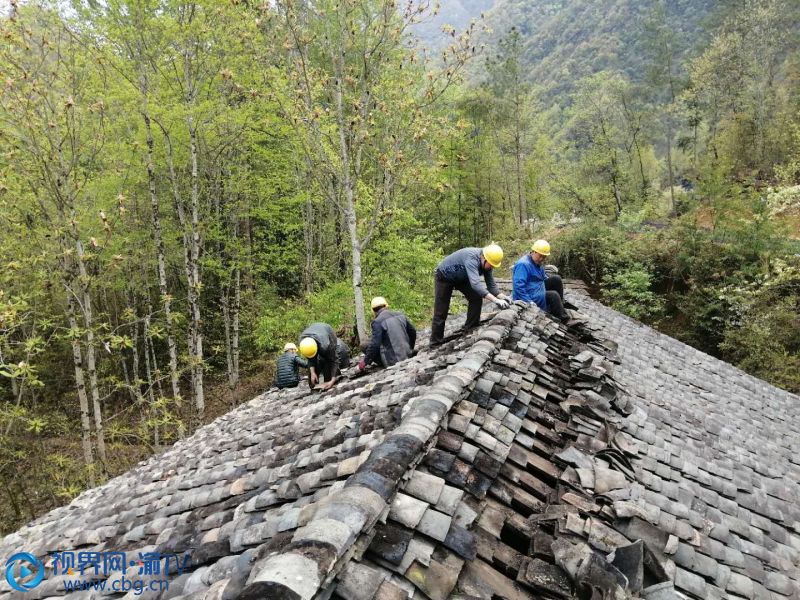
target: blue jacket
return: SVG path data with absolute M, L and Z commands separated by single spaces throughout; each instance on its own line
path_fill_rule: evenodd
M 533 262 L 530 254 L 526 254 L 517 261 L 513 268 L 513 292 L 512 296 L 514 300 L 521 300 L 530 303 L 534 303 L 543 310 L 547 311 L 547 304 L 545 292 L 545 281 L 547 277 L 544 267 Z

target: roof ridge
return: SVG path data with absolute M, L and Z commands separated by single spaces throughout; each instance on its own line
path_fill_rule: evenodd
M 398 427 L 388 434 L 353 475 L 348 478 L 342 489 L 321 500 L 313 516 L 307 524 L 296 531 L 291 543 L 280 552 L 266 557 L 253 566 L 251 579 L 241 594 L 279 599 L 286 598 L 309 600 L 321 589 L 327 587 L 356 551 L 356 543 L 364 533 L 368 533 L 388 507 L 403 478 L 424 456 L 424 448 L 433 440 L 443 421 L 466 387 L 480 374 L 511 330 L 523 309 L 516 304 L 498 313 L 479 333 L 474 344 L 458 362 L 448 368 L 424 395 L 413 398 Z

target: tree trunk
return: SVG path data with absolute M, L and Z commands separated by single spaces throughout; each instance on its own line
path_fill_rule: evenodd
M 76 232 L 74 230 L 76 255 L 81 293 L 83 319 L 86 332 L 86 362 L 89 378 L 89 389 L 92 399 L 95 427 L 95 431 L 98 456 L 104 470 L 108 467 L 104 437 L 104 427 L 97 379 L 95 345 L 94 341 L 92 300 L 89 288 L 89 279 L 84 260 L 84 248 Z
M 516 124 L 515 133 L 515 149 L 516 171 L 519 217 L 519 223 L 524 226 L 527 219 L 527 203 L 523 189 L 522 182 L 522 157 L 521 130 L 519 119 L 519 112 L 517 112 L 515 123 Z
M 233 366 L 233 378 L 230 384 L 232 390 L 238 385 L 239 379 L 239 374 L 240 352 L 239 345 L 240 323 L 241 295 L 241 270 L 237 267 L 235 272 L 234 289 L 233 317 L 232 324 L 232 344 Z
M 132 400 L 136 403 L 137 399 L 131 378 L 126 358 L 125 359 L 124 354 L 120 362 L 122 367 L 123 375 L 130 396 Z
M 363 294 L 362 279 L 361 250 L 357 229 L 357 224 L 354 204 L 352 198 L 352 190 L 345 189 L 346 203 L 344 211 L 345 220 L 350 237 L 352 256 L 352 284 L 354 293 L 356 326 L 360 344 L 366 343 L 368 339 L 365 315 L 365 306 Z
M 204 405 L 202 393 L 202 378 L 198 387 L 197 376 L 197 371 L 195 367 L 197 344 L 199 313 L 198 301 L 196 297 L 198 289 L 194 282 L 194 275 L 196 270 L 193 264 L 194 249 L 193 244 L 195 237 L 194 232 L 190 231 L 186 213 L 179 189 L 174 163 L 171 139 L 167 130 L 159 124 L 165 137 L 166 145 L 166 158 L 176 211 L 182 232 L 184 263 L 184 270 L 187 283 L 187 293 L 188 307 L 190 319 L 187 334 L 187 346 L 190 357 L 190 370 L 192 382 L 191 390 L 194 398 L 195 406 Z M 195 135 L 190 128 L 194 165 L 196 169 L 196 149 L 194 145 Z M 193 181 L 193 186 L 198 184 L 196 177 Z M 198 400 L 198 388 L 201 394 Z M 193 188 L 193 195 L 198 191 Z M 203 414 L 198 409 L 198 414 Z
M 193 376 L 195 405 L 198 416 L 202 417 L 205 406 L 204 397 L 203 366 L 203 343 L 200 300 L 201 279 L 200 266 L 200 255 L 201 239 L 199 229 L 199 184 L 197 138 L 197 131 L 193 121 L 193 117 L 189 116 L 187 121 L 190 137 L 191 179 L 191 198 L 190 265 L 191 275 L 189 301 L 194 334 L 192 353 L 193 363 Z
M 151 358 L 149 334 L 150 324 L 150 314 L 147 314 L 143 321 L 143 345 L 145 360 L 145 370 L 147 385 L 147 392 L 151 406 L 155 405 L 155 380 L 154 376 L 155 368 L 153 361 L 153 358 Z
M 310 294 L 313 290 L 313 246 L 314 240 L 313 229 L 314 225 L 313 221 L 314 217 L 313 206 L 310 194 L 304 206 L 304 230 L 305 258 L 303 275 L 304 287 L 306 293 Z
M 671 206 L 671 215 L 674 216 L 677 214 L 675 201 L 674 188 L 673 161 L 672 163 L 672 145 L 673 133 L 672 129 L 671 116 L 667 115 L 667 160 L 669 183 L 668 181 L 669 186 Z
M 178 370 L 177 349 L 172 327 L 171 300 L 167 285 L 165 252 L 160 215 L 160 206 L 156 190 L 154 143 L 147 103 L 147 96 L 145 95 L 142 113 L 145 124 L 147 145 L 147 168 L 148 182 L 151 204 L 151 215 L 153 231 L 153 236 L 157 257 L 157 269 L 159 288 L 164 311 L 167 343 L 169 356 L 170 376 L 173 397 L 179 407 L 181 402 Z
M 138 317 L 134 323 L 132 330 L 132 359 L 133 381 L 133 390 L 137 404 L 143 404 L 144 400 L 141 389 L 139 345 L 139 332 Z
M 239 310 L 240 300 L 240 271 L 237 267 L 234 271 L 233 288 L 226 284 L 222 297 L 222 304 L 226 349 L 227 372 L 229 387 L 234 390 L 237 385 L 239 378 Z
M 86 391 L 82 353 L 79 341 L 75 336 L 71 336 L 71 342 L 73 357 L 73 366 L 75 374 L 76 388 L 79 400 L 81 420 L 82 444 L 84 460 L 87 467 L 94 467 L 93 450 L 91 440 L 91 427 L 88 396 Z M 67 315 L 70 328 L 73 332 L 79 331 L 76 315 L 76 302 L 71 289 L 67 286 Z M 91 474 L 90 484 L 94 486 L 94 478 Z

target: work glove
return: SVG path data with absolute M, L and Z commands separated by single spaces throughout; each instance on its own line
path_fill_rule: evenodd
M 358 363 L 357 367 L 359 371 L 362 371 L 366 369 L 366 364 L 365 359 L 362 358 Z
M 510 305 L 509 301 L 504 299 L 498 298 L 496 302 L 497 306 L 502 310 L 507 309 Z

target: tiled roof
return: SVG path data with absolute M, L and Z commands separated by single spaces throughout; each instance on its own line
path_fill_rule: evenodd
M 24 550 L 42 557 L 50 552 L 74 550 L 191 553 L 191 570 L 171 579 L 168 591 L 144 591 L 141 598 L 413 600 L 647 597 L 652 600 L 685 596 L 701 598 L 800 598 L 800 448 L 798 399 L 625 317 L 572 290 L 586 324 L 565 328 L 534 307 L 511 306 L 474 331 L 431 351 L 423 332 L 418 355 L 389 369 L 346 380 L 325 394 L 310 394 L 305 384 L 296 390 L 268 392 L 201 429 L 165 452 L 0 541 L 0 558 Z M 64 595 L 63 580 L 81 575 L 51 576 L 22 598 Z M 69 597 L 100 596 L 96 591 L 69 593 Z M 0 598 L 13 596 L 3 581 Z

